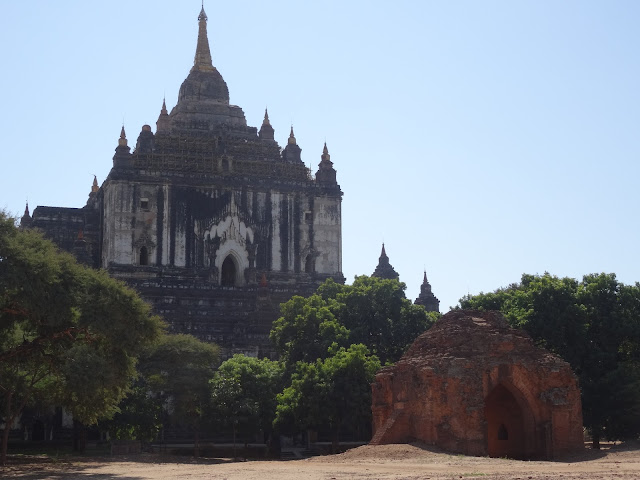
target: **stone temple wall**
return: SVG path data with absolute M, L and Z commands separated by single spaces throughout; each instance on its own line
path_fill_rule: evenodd
M 472 455 L 528 459 L 539 458 L 551 459 L 583 448 L 583 432 L 580 393 L 577 380 L 568 364 L 558 357 L 536 347 L 530 337 L 523 331 L 511 328 L 501 314 L 494 312 L 454 311 L 442 317 L 431 329 L 420 336 L 398 363 L 379 371 L 372 386 L 373 398 L 374 435 L 371 444 L 401 443 L 417 440 L 438 446 L 448 451 Z

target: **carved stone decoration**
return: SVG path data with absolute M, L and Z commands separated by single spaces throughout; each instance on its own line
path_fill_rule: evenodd
M 139 237 L 134 243 L 133 246 L 138 249 L 144 246 L 148 247 L 149 248 L 155 248 L 156 246 L 155 242 L 153 240 L 149 234 L 148 231 L 143 231 L 143 232 Z
M 253 265 L 250 259 L 250 251 L 253 251 L 252 243 L 254 237 L 253 230 L 245 225 L 237 216 L 228 216 L 217 224 L 212 226 L 207 233 L 207 238 L 213 238 L 213 241 L 208 241 L 209 247 L 208 253 L 209 261 L 209 265 L 215 267 L 218 273 L 217 282 L 223 284 L 223 264 L 229 257 L 233 262 L 234 275 L 233 286 L 241 286 L 246 284 L 247 280 L 245 271 Z M 253 254 L 255 259 L 255 251 Z
M 198 40 L 194 65 L 179 90 L 177 102 L 171 109 L 163 99 L 155 133 L 149 125 L 143 126 L 134 151 L 129 146 L 124 126 L 116 125 L 120 133 L 111 171 L 100 187 L 95 180 L 87 205 L 81 208 L 37 207 L 31 219 L 27 212 L 22 225 L 38 228 L 65 250 L 76 251 L 77 230 L 83 229 L 90 265 L 108 270 L 109 274 L 127 282 L 164 317 L 173 332 L 192 333 L 202 340 L 221 345 L 223 359 L 237 353 L 276 355 L 269 338 L 270 325 L 279 317 L 279 305 L 295 295 L 310 296 L 327 277 L 343 283 L 341 242 L 342 236 L 341 211 L 342 193 L 327 153 L 323 151 L 322 173 L 317 179 L 310 175 L 292 131 L 284 152 L 277 141 L 265 111 L 262 132 L 249 124 L 241 107 L 231 104 L 227 84 L 211 60 L 206 31 L 206 16 L 203 10 L 198 18 Z M 264 273 L 269 281 L 268 295 L 260 297 L 258 285 Z M 309 259 L 309 274 L 304 275 L 303 257 Z M 303 249 L 311 244 L 315 248 L 303 253 Z

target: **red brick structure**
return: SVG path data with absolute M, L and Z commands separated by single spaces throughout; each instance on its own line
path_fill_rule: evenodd
M 580 393 L 576 377 L 567 363 L 558 357 L 536 347 L 524 331 L 511 328 L 499 312 L 453 311 L 443 316 L 433 327 L 418 338 L 399 362 L 380 371 L 372 384 L 373 398 L 372 404 L 374 435 L 371 444 L 401 443 L 417 440 L 438 446 L 448 451 L 472 455 L 528 459 L 535 458 L 551 459 L 583 448 L 583 432 Z

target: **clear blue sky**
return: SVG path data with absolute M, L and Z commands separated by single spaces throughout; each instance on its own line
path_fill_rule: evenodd
M 640 280 L 638 209 L 640 168 L 640 1 L 505 0 L 501 1 L 271 1 L 227 2 L 206 0 L 212 59 L 228 84 L 232 103 L 242 106 L 250 125 L 259 126 L 266 105 L 280 145 L 285 144 L 292 121 L 305 163 L 317 166 L 325 138 L 343 190 L 343 270 L 347 279 L 374 271 L 382 241 L 411 298 L 417 297 L 424 267 L 444 312 L 464 294 L 492 290 L 519 280 L 522 272 L 578 277 L 591 272 L 615 272 L 625 284 Z M 3 1 L 0 31 L 1 150 L 0 207 L 21 216 L 25 204 L 82 207 L 86 200 L 95 173 L 101 183 L 108 173 L 123 119 L 131 145 L 144 123 L 154 126 L 165 94 L 169 109 L 175 104 L 179 87 L 194 59 L 200 2 L 157 0 L 95 2 L 91 1 Z

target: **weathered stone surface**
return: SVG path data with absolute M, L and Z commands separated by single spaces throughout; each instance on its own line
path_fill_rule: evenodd
M 576 377 L 567 363 L 558 357 L 536 347 L 524 331 L 511 328 L 501 314 L 494 312 L 454 311 L 445 315 L 429 330 L 420 336 L 396 365 L 382 369 L 377 375 L 372 386 L 373 398 L 374 435 L 371 444 L 400 443 L 417 440 L 436 445 L 449 451 L 472 455 L 508 456 L 515 458 L 551 458 L 584 448 L 580 393 Z
M 303 163 L 293 130 L 282 153 L 266 114 L 260 131 L 248 125 L 241 107 L 230 104 L 228 86 L 211 61 L 206 27 L 207 17 L 202 8 L 194 64 L 181 87 L 177 103 L 169 113 L 163 100 L 155 134 L 149 125 L 143 125 L 132 152 L 123 126 L 109 175 L 99 188 L 96 181 L 84 208 L 36 207 L 32 219 L 26 210 L 22 226 L 38 228 L 64 249 L 74 253 L 80 260 L 129 283 L 169 322 L 172 331 L 192 334 L 220 344 L 226 357 L 238 352 L 260 356 L 273 354 L 268 335 L 272 323 L 279 315 L 278 305 L 294 295 L 309 295 L 328 277 L 342 282 L 341 227 L 341 190 L 325 144 L 316 178 Z

